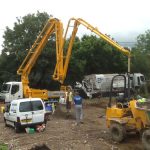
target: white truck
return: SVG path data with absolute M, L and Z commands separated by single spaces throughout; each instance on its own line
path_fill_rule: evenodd
M 0 102 L 9 103 L 13 100 L 16 99 L 18 99 L 25 98 L 23 92 L 23 87 L 22 82 L 18 82 L 12 81 L 14 82 L 9 82 L 3 83 L 0 94 Z M 60 96 L 65 95 L 65 92 L 63 91 L 48 91 L 48 93 L 47 93 L 50 98 L 53 99 L 59 98 Z
M 89 98 L 91 98 L 95 96 L 106 96 L 108 95 L 110 91 L 110 87 L 112 79 L 116 74 L 93 74 L 85 76 L 81 83 L 80 82 L 76 82 L 75 88 L 78 89 L 80 89 L 84 95 L 85 96 Z M 138 89 L 143 85 L 145 84 L 145 78 L 143 74 L 139 73 L 132 73 L 134 74 L 130 74 L 130 88 L 134 89 L 134 90 Z M 124 83 L 123 79 L 119 78 L 118 79 L 117 78 L 113 84 L 113 87 L 117 89 L 120 89 L 124 87 Z M 127 83 L 126 87 L 128 87 L 128 81 L 127 79 Z M 126 76 L 128 75 L 126 74 L 125 74 Z

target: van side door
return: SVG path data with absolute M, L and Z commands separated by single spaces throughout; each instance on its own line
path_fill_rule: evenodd
M 8 124 L 12 126 L 14 126 L 15 121 L 16 123 L 17 117 L 17 103 L 11 103 L 10 106 L 8 113 L 7 111 L 6 114 L 5 118 L 7 123 Z M 9 107 L 9 106 L 10 105 L 6 106 Z

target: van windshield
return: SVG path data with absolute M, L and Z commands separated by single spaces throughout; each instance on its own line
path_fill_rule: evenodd
M 43 106 L 41 102 L 42 101 L 28 101 L 26 102 L 21 102 L 20 104 L 19 111 L 22 112 L 27 112 L 32 111 L 43 110 Z

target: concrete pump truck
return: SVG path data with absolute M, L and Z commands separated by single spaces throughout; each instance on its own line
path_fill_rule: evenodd
M 8 82 L 4 84 L 3 85 L 2 90 L 0 94 L 0 100 L 5 102 L 6 103 L 11 101 L 14 99 L 26 98 L 31 97 L 36 98 L 36 97 L 40 98 L 44 100 L 47 100 L 53 97 L 58 97 L 65 92 L 61 91 L 49 91 L 45 89 L 34 89 L 30 87 L 29 86 L 29 79 L 28 77 L 32 69 L 45 46 L 48 41 L 49 37 L 53 34 L 55 34 L 56 40 L 56 64 L 54 72 L 52 78 L 57 81 L 58 81 L 62 84 L 62 88 L 60 89 L 64 89 L 65 86 L 63 86 L 64 81 L 66 77 L 67 72 L 73 46 L 74 40 L 80 24 L 84 26 L 93 32 L 105 41 L 127 56 L 128 56 L 128 72 L 130 72 L 130 51 L 126 49 L 121 46 L 116 42 L 106 35 L 102 33 L 96 28 L 91 25 L 84 20 L 80 18 L 76 19 L 75 18 L 71 18 L 68 22 L 68 24 L 65 33 L 63 33 L 63 25 L 61 21 L 59 19 L 55 18 L 50 18 L 33 44 L 24 60 L 17 71 L 17 75 L 21 75 L 21 82 Z M 74 23 L 73 28 L 68 47 L 66 51 L 64 53 L 64 46 L 66 39 L 69 27 L 70 27 L 72 22 Z

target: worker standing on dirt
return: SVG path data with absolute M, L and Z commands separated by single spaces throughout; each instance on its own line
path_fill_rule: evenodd
M 76 124 L 79 125 L 81 123 L 83 123 L 83 108 L 82 103 L 83 99 L 82 98 L 77 91 L 76 93 L 75 91 L 75 95 L 73 99 L 74 99 L 75 110 L 76 120 Z

